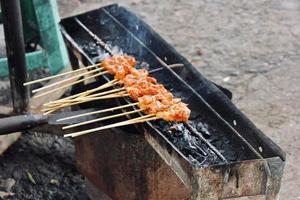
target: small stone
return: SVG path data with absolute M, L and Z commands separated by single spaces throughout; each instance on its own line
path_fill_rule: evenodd
M 14 193 L 10 192 L 8 192 L 0 191 L 0 199 L 5 199 L 14 195 Z
M 141 1 L 141 0 L 133 0 L 131 3 L 131 5 L 137 5 L 142 2 Z
M 171 131 L 176 131 L 177 130 L 177 126 L 176 125 L 172 125 L 169 129 Z
M 200 49 L 199 49 L 196 51 L 197 55 L 202 56 L 203 55 L 203 51 Z
M 0 189 L 6 191 L 6 192 L 10 192 L 12 187 L 14 186 L 16 182 L 15 179 L 11 178 L 6 179 L 0 180 Z
M 50 182 L 51 184 L 59 186 L 60 184 L 58 180 L 56 179 L 51 179 Z
M 237 124 L 236 120 L 233 120 L 233 121 L 234 126 L 238 125 Z
M 17 168 L 13 170 L 13 174 L 12 174 L 14 179 L 18 180 L 22 178 L 23 174 L 23 171 L 17 167 L 15 167 Z
M 223 81 L 224 82 L 228 82 L 230 80 L 230 76 L 228 76 L 224 78 Z

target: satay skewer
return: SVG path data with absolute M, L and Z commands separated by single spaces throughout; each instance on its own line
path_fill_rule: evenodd
M 100 127 L 90 129 L 82 131 L 80 131 L 64 135 L 64 137 L 75 137 L 83 135 L 94 132 L 111 128 L 114 128 L 122 126 L 129 125 L 133 124 L 146 122 L 148 121 L 155 120 L 159 119 L 159 118 L 152 114 L 148 114 L 150 115 L 144 115 L 146 116 L 139 117 L 132 119 L 121 122 L 116 123 Z
M 90 94 L 94 92 L 108 88 L 113 86 L 117 84 L 118 84 L 118 80 L 114 79 L 114 80 L 108 82 L 102 85 L 92 89 L 79 93 L 73 95 L 60 99 L 46 103 L 43 105 L 45 106 L 57 104 L 63 103 L 66 101 L 64 100 L 75 99 L 77 97 L 82 96 L 82 97 Z
M 62 129 L 68 129 L 76 127 L 81 126 L 92 123 L 106 120 L 115 118 L 123 116 L 132 114 L 143 111 L 143 109 L 137 109 L 139 110 L 135 110 L 126 112 L 118 113 L 120 114 L 111 115 L 103 117 L 90 120 L 79 123 L 74 124 L 62 127 Z
M 103 99 L 102 97 L 104 97 L 110 95 L 126 95 L 128 94 L 124 93 L 123 88 L 121 88 L 117 89 L 111 90 L 93 95 L 80 97 L 73 99 L 60 103 L 61 104 L 48 105 L 47 108 L 41 110 L 44 111 L 54 109 L 61 109 L 61 108 L 69 106 L 74 105 L 80 104 L 89 101 L 91 101 Z
M 79 69 L 66 72 L 55 75 L 50 76 L 42 78 L 27 82 L 22 85 L 26 86 L 31 85 L 36 83 L 45 81 L 50 80 L 54 78 L 55 78 L 71 74 L 75 73 L 89 69 L 97 67 L 102 63 L 97 63 L 99 64 L 95 64 L 84 67 Z
M 115 107 L 105 109 L 101 110 L 94 111 L 90 112 L 77 115 L 67 117 L 56 120 L 58 121 L 56 122 L 63 121 L 76 118 L 81 117 L 87 116 L 90 115 L 98 114 L 107 112 L 111 112 L 116 110 L 130 107 L 135 106 L 139 104 L 137 101 L 136 103 L 132 103 L 128 104 Z
M 60 104 L 63 103 L 68 103 L 81 102 L 82 99 L 93 98 L 102 96 L 110 94 L 117 93 L 123 91 L 125 91 L 124 88 L 116 88 L 118 89 L 109 90 L 104 92 L 93 94 L 80 96 L 76 98 L 72 99 L 68 99 L 62 102 L 58 102 L 61 103 L 59 104 L 58 105 L 62 105 Z M 56 107 L 57 105 L 57 104 L 53 104 L 48 104 L 47 108 Z
M 38 95 L 37 95 L 32 98 L 37 98 L 48 94 L 54 92 L 58 90 L 72 86 L 79 83 L 83 82 L 92 78 L 94 78 L 104 74 L 109 73 L 106 71 L 102 71 L 104 72 L 100 72 L 91 76 L 84 78 L 74 82 L 67 84 L 57 88 L 50 90 Z
M 70 77 L 54 83 L 47 85 L 43 87 L 41 87 L 32 91 L 34 93 L 50 88 L 63 83 L 66 82 L 67 82 L 76 78 L 77 78 L 81 77 L 85 75 L 89 75 L 93 73 L 98 72 L 103 70 L 102 66 L 101 68 L 99 68 L 89 71 L 79 74 L 75 75 Z
M 122 93 L 118 93 L 112 94 L 107 95 L 93 98 L 89 98 L 83 99 L 79 102 L 77 102 L 69 103 L 67 106 L 76 105 L 79 104 L 92 101 L 97 100 L 110 99 L 124 97 L 129 96 L 129 94 L 125 94 L 123 91 Z M 62 104 L 64 105 L 56 106 L 58 107 L 48 108 L 43 109 L 41 110 L 46 113 L 43 114 L 45 115 L 49 114 L 61 108 L 66 106 L 66 105 Z

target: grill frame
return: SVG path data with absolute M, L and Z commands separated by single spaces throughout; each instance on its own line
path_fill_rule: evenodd
M 268 199 L 274 199 L 278 194 L 285 161 L 285 153 L 274 143 L 253 125 L 248 118 L 241 113 L 231 102 L 225 94 L 214 84 L 201 75 L 201 73 L 197 70 L 170 45 L 164 40 L 144 22 L 124 8 L 115 4 L 99 9 L 108 12 L 121 22 L 125 23 L 126 19 L 123 15 L 130 14 L 140 26 L 148 30 L 149 37 L 154 38 L 149 48 L 152 50 L 159 47 L 168 49 L 169 53 L 177 59 L 179 63 L 183 63 L 185 68 L 174 71 L 179 76 L 194 89 L 213 109 L 230 127 L 243 136 L 243 139 L 251 145 L 258 152 L 261 146 L 263 150 L 261 159 L 242 161 L 219 166 L 212 166 L 205 168 L 195 168 L 189 164 L 182 153 L 173 145 L 160 135 L 153 132 L 150 132 L 144 129 L 144 136 L 146 141 L 150 144 L 166 163 L 168 163 L 174 172 L 184 183 L 186 187 L 193 191 L 191 199 L 212 197 L 217 198 L 228 198 L 237 195 L 254 195 L 254 191 L 246 193 L 231 192 L 234 189 L 228 189 L 232 183 L 232 178 L 237 170 L 240 177 L 245 180 L 249 179 L 247 170 L 240 171 L 238 170 L 245 166 L 254 168 L 254 173 L 262 174 L 262 181 L 259 182 L 265 190 Z M 81 48 L 77 44 L 63 27 L 66 20 L 71 18 L 67 18 L 62 21 L 61 29 L 70 53 L 86 65 L 93 63 Z M 207 187 L 199 188 L 203 183 L 200 183 L 199 176 L 206 177 L 206 183 L 209 185 L 214 185 L 213 190 L 207 191 Z M 137 30 L 129 26 L 128 29 L 134 34 Z M 233 120 L 238 121 L 238 126 L 233 126 Z M 265 173 L 267 162 L 267 167 L 271 174 Z M 198 83 L 203 87 L 198 87 L 194 84 Z M 251 190 L 246 184 L 245 189 Z M 156 52 L 159 57 L 164 56 Z M 96 135 L 92 137 L 102 137 Z M 225 192 L 220 193 L 220 189 Z M 84 168 L 82 170 L 84 175 Z

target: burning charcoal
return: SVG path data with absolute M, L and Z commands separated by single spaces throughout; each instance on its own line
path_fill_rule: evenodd
M 236 155 L 238 154 L 233 151 L 228 151 L 227 153 L 226 151 L 227 157 L 227 159 L 230 161 L 235 161 L 236 160 L 238 155 Z
M 208 129 L 208 125 L 201 122 L 199 122 L 198 124 L 197 122 L 196 128 L 198 131 L 205 135 L 210 136 L 211 134 Z
M 186 142 L 183 140 L 178 140 L 174 141 L 174 143 L 179 149 L 183 149 L 186 145 Z
M 183 124 L 175 124 L 173 125 L 169 128 L 170 132 L 171 130 L 173 134 L 177 137 L 182 136 L 184 132 L 183 130 L 184 128 Z
M 142 61 L 144 62 L 138 63 L 138 64 L 140 67 L 145 69 L 149 70 L 150 65 L 146 62 Z
M 177 126 L 175 125 L 173 125 L 168 129 L 173 132 L 173 131 L 177 131 Z
M 199 162 L 197 159 L 193 158 L 192 154 L 191 156 L 190 154 L 189 157 L 188 157 L 191 163 L 194 163 L 192 164 L 197 165 Z

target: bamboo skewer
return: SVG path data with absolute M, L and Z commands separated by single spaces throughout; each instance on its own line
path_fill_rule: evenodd
M 86 96 L 76 98 L 75 100 L 78 100 L 86 98 L 93 98 L 103 96 L 109 94 L 117 93 L 121 92 L 125 92 L 125 88 L 124 87 L 120 88 L 114 89 L 99 93 L 93 94 Z
M 86 67 L 71 71 L 66 72 L 59 74 L 43 78 L 27 82 L 23 84 L 25 86 L 34 84 L 40 82 L 48 80 L 62 76 L 74 73 L 85 70 L 96 67 L 100 65 L 100 63 L 92 65 Z
M 98 97 L 94 97 L 90 98 L 86 97 L 82 98 L 80 102 L 72 102 L 71 105 L 74 105 L 91 101 L 105 99 L 113 98 L 118 97 L 122 97 L 129 96 L 129 94 L 122 92 L 118 92 L 120 93 L 115 93 L 102 96 Z
M 75 137 L 83 135 L 94 132 L 111 128 L 113 128 L 128 125 L 138 123 L 140 123 L 153 120 L 159 119 L 159 118 L 152 114 L 148 115 L 147 115 L 140 117 L 139 117 L 125 121 L 112 124 L 100 127 L 95 128 L 82 131 L 72 133 L 64 135 L 64 137 Z
M 103 70 L 103 68 L 98 68 L 90 71 L 88 71 L 84 73 L 78 74 L 76 75 L 62 80 L 48 85 L 34 90 L 31 92 L 35 93 L 40 91 L 43 90 L 50 88 L 56 85 L 58 85 L 65 82 L 72 80 L 76 78 L 78 78 L 82 76 L 90 74 L 96 72 Z
M 108 71 L 104 71 L 104 72 L 96 74 L 96 75 L 80 80 L 74 82 L 61 87 L 57 88 L 53 90 L 48 91 L 39 95 L 36 95 L 35 98 L 37 98 L 43 96 L 60 89 L 71 86 L 75 84 L 79 83 L 83 81 L 94 77 L 100 75 L 104 74 Z M 33 90 L 33 92 L 37 92 L 51 87 L 55 85 L 58 85 L 66 81 L 72 80 L 74 78 L 79 77 L 83 75 L 92 73 L 96 71 L 99 71 L 103 69 L 101 66 L 100 68 L 72 77 L 69 78 L 60 82 L 54 83 L 45 87 L 40 88 L 35 90 Z M 78 95 L 73 95 L 69 97 L 64 98 L 64 100 L 61 99 L 56 101 L 57 102 L 50 102 L 47 106 L 58 104 L 58 105 L 62 103 L 69 102 L 69 100 L 67 101 L 65 101 L 66 99 L 71 99 L 78 96 L 81 96 L 80 94 L 76 94 Z M 91 91 L 86 91 L 82 93 L 82 95 L 82 97 L 84 93 L 86 97 L 87 93 L 88 94 L 92 93 L 92 91 L 100 90 L 100 88 L 105 89 L 101 87 L 107 85 L 105 84 L 96 89 Z M 81 69 L 85 69 L 97 66 L 98 64 L 94 65 L 92 65 Z M 182 64 L 174 64 L 174 66 L 182 66 Z M 118 80 L 114 79 L 113 82 L 118 82 Z M 72 72 L 79 71 L 77 70 L 76 70 Z M 55 77 L 54 75 L 53 78 Z
M 72 83 L 65 85 L 62 86 L 51 90 L 47 91 L 46 92 L 39 95 L 34 96 L 33 98 L 37 98 L 53 92 L 59 90 L 63 88 L 69 87 L 78 83 L 83 82 L 89 79 L 94 78 L 101 75 L 108 73 L 107 71 L 103 71 L 105 72 L 101 72 L 91 76 L 87 77 L 83 79 L 81 79 Z
M 68 99 L 61 102 L 58 103 L 60 104 L 50 104 L 47 106 L 48 108 L 55 107 L 58 105 L 62 105 L 64 103 L 68 103 L 79 102 L 83 99 L 98 97 L 114 93 L 119 93 L 117 92 L 125 91 L 124 88 L 118 88 L 116 89 L 110 90 L 103 92 L 94 94 L 87 96 L 83 95 L 73 99 Z
M 125 93 L 121 91 L 122 92 L 118 92 L 101 96 L 99 97 L 90 97 L 92 98 L 87 97 L 83 97 L 79 99 L 75 99 L 77 100 L 73 102 L 68 102 L 58 105 L 56 105 L 52 107 L 48 107 L 42 110 L 43 111 L 59 108 L 60 108 L 73 105 L 79 104 L 91 101 L 105 99 L 110 98 L 114 98 L 115 96 L 120 97 L 127 96 L 129 95 Z M 109 92 L 111 92 L 110 90 Z
M 127 94 L 121 91 L 122 92 L 117 92 L 110 94 L 105 95 L 97 97 L 84 97 L 67 102 L 60 104 L 45 108 L 46 109 L 42 109 L 43 112 L 47 111 L 47 112 L 51 110 L 55 111 L 68 106 L 76 105 L 87 102 L 98 100 L 113 98 L 116 98 L 129 96 L 129 94 Z M 113 91 L 109 91 L 106 93 L 110 93 Z
M 116 89 L 110 90 L 103 92 L 98 93 L 89 95 L 88 96 L 78 97 L 78 100 L 86 98 L 91 98 L 100 97 L 105 95 L 110 94 L 121 92 L 125 92 L 126 91 L 124 87 L 120 88 L 118 88 Z
M 116 110 L 125 108 L 135 106 L 139 104 L 138 101 L 137 103 L 133 103 L 125 105 L 109 108 L 101 110 L 95 111 L 90 112 L 81 114 L 68 117 L 62 118 L 57 120 L 57 122 L 62 121 L 63 121 L 76 118 L 90 115 L 103 113 L 106 112 L 114 111 Z
M 143 111 L 143 109 L 137 109 L 139 110 L 135 110 L 121 113 L 117 114 L 104 117 L 99 118 L 86 121 L 79 123 L 66 126 L 62 128 L 63 130 L 72 128 L 76 127 L 81 126 L 92 123 L 106 120 L 115 118 L 127 115 L 132 114 Z
M 56 104 L 63 103 L 65 100 L 74 99 L 77 97 L 81 96 L 85 96 L 97 91 L 111 87 L 117 84 L 118 84 L 117 80 L 114 80 L 110 81 L 104 84 L 93 89 L 89 90 L 76 94 L 60 99 L 56 100 L 57 101 L 52 101 L 45 104 L 44 105 L 44 106 L 48 106 Z
M 43 114 L 45 115 L 49 114 L 61 108 L 68 106 L 79 104 L 91 101 L 105 99 L 109 99 L 123 97 L 129 96 L 129 94 L 126 94 L 122 92 L 122 93 L 111 94 L 103 96 L 92 98 L 88 98 L 84 99 L 79 102 L 76 102 L 70 103 L 66 105 L 64 104 L 56 107 L 43 109 L 42 111 L 46 112 Z
M 99 97 L 92 99 L 85 99 L 79 102 L 67 103 L 64 104 L 56 107 L 48 108 L 42 110 L 42 111 L 47 113 L 44 114 L 50 114 L 47 112 L 52 111 L 50 113 L 54 112 L 54 111 L 58 110 L 67 106 L 70 106 L 79 104 L 88 102 L 96 100 L 109 99 L 124 97 L 128 96 L 130 95 L 124 94 L 116 94 L 112 95 L 108 95 L 100 97 Z
M 104 99 L 115 98 L 124 97 L 129 95 L 122 93 L 117 93 L 115 94 L 110 94 L 103 96 L 95 98 L 90 98 L 82 99 L 81 101 L 75 102 L 71 102 L 58 105 L 54 107 L 48 107 L 41 110 L 44 112 L 52 111 L 52 112 L 64 107 L 69 106 L 75 105 L 91 101 Z

